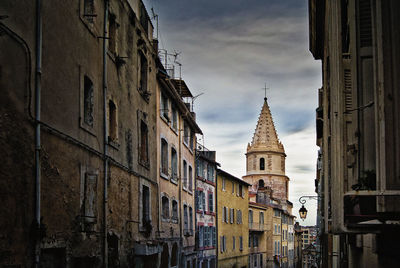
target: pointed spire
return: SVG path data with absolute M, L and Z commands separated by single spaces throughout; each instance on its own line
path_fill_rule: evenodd
M 254 150 L 252 149 L 259 150 L 267 150 L 279 152 L 283 152 L 284 154 L 284 149 L 282 144 L 279 140 L 275 127 L 269 106 L 266 98 L 264 98 L 264 102 L 258 121 L 257 125 L 250 147 L 248 145 L 247 151 Z

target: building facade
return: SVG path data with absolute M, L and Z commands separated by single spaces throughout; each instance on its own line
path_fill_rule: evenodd
M 265 205 L 250 201 L 250 197 L 249 204 L 249 216 L 248 214 L 249 222 L 249 267 L 254 268 L 262 267 L 266 267 L 267 247 L 267 233 L 270 226 L 266 225 L 265 221 L 267 214 L 268 207 Z
M 157 172 L 159 181 L 160 201 L 160 212 L 159 232 L 163 247 L 161 262 L 161 267 L 191 267 L 196 261 L 196 255 L 194 250 L 195 224 L 194 183 L 195 159 L 196 133 L 202 133 L 196 122 L 194 117 L 183 98 L 192 96 L 189 89 L 185 86 L 185 91 L 180 91 L 176 85 L 177 81 L 170 79 L 164 67 L 158 61 L 157 86 L 157 92 L 156 96 L 157 104 L 157 137 L 158 167 Z M 186 85 L 182 79 L 179 83 Z
M 399 183 L 400 170 L 398 163 L 400 158 L 399 133 L 399 109 L 400 105 L 399 86 L 399 72 L 400 60 L 399 56 L 400 41 L 398 33 L 400 6 L 399 1 L 363 0 L 335 1 L 319 1 L 309 0 L 310 50 L 314 58 L 322 61 L 322 87 L 318 90 L 319 104 L 316 115 L 317 137 L 317 144 L 321 149 L 320 161 L 321 167 L 317 182 L 320 200 L 319 206 L 321 221 L 321 265 L 325 267 L 393 267 L 399 264 L 399 256 L 395 249 L 400 235 L 399 224 Z
M 156 241 L 156 224 L 158 220 L 158 193 L 156 151 L 155 132 L 145 130 L 155 128 L 156 105 L 155 94 L 156 85 L 155 66 L 157 55 L 152 34 L 153 28 L 142 1 L 84 1 L 78 0 L 56 4 L 46 1 L 1 1 L 0 12 L 8 18 L 0 21 L 0 39 L 2 50 L 0 61 L 2 76 L 0 89 L 2 93 L 1 122 L 1 141 L 8 153 L 2 155 L 2 200 L 4 205 L 0 213 L 2 219 L 0 249 L 2 257 L 1 266 L 23 267 L 40 263 L 41 267 L 87 267 L 144 266 L 157 260 L 161 247 Z
M 210 151 L 203 146 L 199 145 L 198 144 L 196 152 L 196 207 L 196 240 L 197 262 L 197 267 L 217 268 L 217 206 L 216 199 L 216 182 L 217 166 L 219 165 L 216 161 L 216 151 Z
M 247 267 L 248 263 L 249 246 L 248 236 L 249 238 L 248 213 L 249 209 L 248 192 L 248 188 L 249 184 L 242 180 L 218 168 L 217 173 L 217 243 L 218 267 Z

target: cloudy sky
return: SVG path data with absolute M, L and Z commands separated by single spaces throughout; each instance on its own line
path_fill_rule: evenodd
M 182 64 L 182 76 L 194 95 L 205 93 L 194 100 L 194 107 L 199 125 L 204 133 L 204 145 L 211 150 L 217 150 L 217 160 L 227 172 L 239 177 L 245 175 L 245 154 L 247 143 L 251 141 L 264 98 L 264 83 L 268 86 L 267 96 L 279 137 L 284 145 L 287 154 L 286 171 L 291 180 L 289 198 L 294 204 L 294 214 L 298 216 L 299 203 L 298 198 L 302 195 L 315 195 L 314 185 L 317 150 L 315 143 L 315 109 L 317 105 L 317 90 L 321 85 L 320 61 L 314 61 L 308 50 L 308 17 L 307 0 L 144 0 L 150 15 L 152 8 L 159 18 L 159 34 L 160 48 L 167 49 L 169 53 L 180 52 L 177 60 Z M 316 201 L 310 200 L 306 205 L 309 211 L 308 219 L 300 224 L 310 225 L 315 223 Z M 170 57 L 171 64 L 174 57 Z

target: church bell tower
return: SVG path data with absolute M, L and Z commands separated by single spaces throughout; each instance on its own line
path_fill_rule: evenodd
M 242 178 L 247 182 L 251 184 L 253 191 L 257 191 L 260 188 L 269 187 L 272 191 L 272 197 L 285 202 L 288 198 L 289 179 L 285 174 L 285 164 L 286 156 L 284 148 L 278 137 L 274 124 L 270 109 L 266 97 L 264 101 L 253 138 L 251 143 L 248 143 L 246 157 L 246 175 Z

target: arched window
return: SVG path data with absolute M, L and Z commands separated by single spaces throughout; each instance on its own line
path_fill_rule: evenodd
M 265 170 L 265 159 L 264 158 L 260 158 L 260 170 Z
M 161 171 L 163 174 L 168 176 L 168 144 L 166 140 L 162 138 L 161 141 Z
M 178 260 L 178 248 L 177 243 L 174 243 L 172 248 L 171 259 L 171 266 L 177 266 Z
M 261 178 L 258 183 L 259 188 L 263 188 L 264 186 L 264 182 Z
M 168 197 L 164 196 L 162 198 L 162 215 L 163 219 L 169 219 L 169 201 Z

